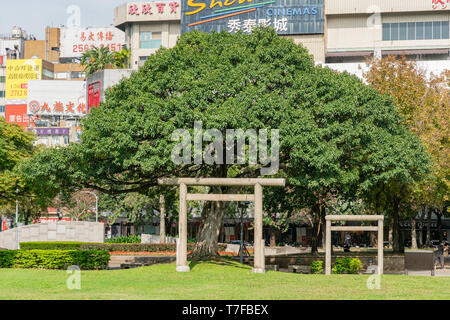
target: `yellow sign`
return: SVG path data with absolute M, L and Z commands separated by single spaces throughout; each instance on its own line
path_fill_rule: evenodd
M 42 60 L 38 59 L 20 60 L 12 60 L 8 59 L 6 69 L 6 88 L 5 99 L 27 99 L 28 83 L 29 80 L 41 80 L 42 70 Z

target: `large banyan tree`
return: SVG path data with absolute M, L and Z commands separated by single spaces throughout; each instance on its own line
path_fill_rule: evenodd
M 279 171 L 267 177 L 285 177 L 288 181 L 285 189 L 265 190 L 265 211 L 273 213 L 288 213 L 303 208 L 310 208 L 313 216 L 313 250 L 317 249 L 321 223 L 324 219 L 327 200 L 331 195 L 347 199 L 353 199 L 371 191 L 372 187 L 399 181 L 406 182 L 418 179 L 428 165 L 428 158 L 421 145 L 400 123 L 399 116 L 391 99 L 377 93 L 354 76 L 345 73 L 340 74 L 316 64 L 305 48 L 289 39 L 277 36 L 274 29 L 257 27 L 251 35 L 222 33 L 184 33 L 174 48 L 163 48 L 149 58 L 143 67 L 106 92 L 106 100 L 82 121 L 83 131 L 80 144 L 41 153 L 25 166 L 24 170 L 37 187 L 55 191 L 62 187 L 87 187 L 110 193 L 140 192 L 145 194 L 154 193 L 158 187 L 157 180 L 163 177 L 260 177 L 262 164 L 258 165 L 248 160 L 230 164 L 193 161 L 198 154 L 192 153 L 192 162 L 179 164 L 172 161 L 172 152 L 179 142 L 172 138 L 177 129 L 188 129 L 192 139 L 190 147 L 194 149 L 194 123 L 201 123 L 203 130 L 214 129 L 225 137 L 227 129 L 256 130 L 279 130 Z M 217 255 L 218 236 L 226 210 L 226 203 L 208 203 L 203 206 L 199 231 L 194 255 L 202 257 Z M 217 187 L 209 191 L 216 193 L 228 193 L 233 190 Z M 212 142 L 204 142 L 202 151 L 211 152 L 207 147 Z M 269 146 L 276 142 L 269 133 L 268 142 Z

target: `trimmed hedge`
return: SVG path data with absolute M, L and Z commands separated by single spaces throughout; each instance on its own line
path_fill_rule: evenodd
M 141 241 L 141 236 L 121 236 L 117 237 L 109 239 L 105 239 L 105 243 L 133 243 L 140 244 L 142 240 Z
M 81 242 L 21 242 L 20 245 L 20 249 L 23 250 L 82 250 L 82 245 L 85 243 Z
M 66 269 L 73 265 L 77 265 L 83 270 L 89 270 L 106 269 L 109 263 L 110 257 L 108 252 L 100 250 L 87 250 L 83 251 L 79 250 L 9 250 L 5 251 L 0 251 L 0 268 L 12 268 L 35 269 Z
M 70 242 L 32 242 L 24 243 L 26 242 L 20 244 L 21 250 L 84 250 L 102 250 L 110 252 L 114 252 L 118 251 L 125 252 L 176 252 L 176 244 L 141 244 L 125 243 L 121 244 L 111 243 L 92 243 Z M 188 251 L 192 251 L 196 243 L 188 243 L 187 246 Z M 225 244 L 219 244 L 219 251 L 224 251 L 228 245 Z

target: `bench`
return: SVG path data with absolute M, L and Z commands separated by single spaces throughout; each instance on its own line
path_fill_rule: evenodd
M 288 267 L 288 271 L 294 273 L 310 274 L 311 272 L 311 268 L 310 266 L 298 265 L 289 265 Z

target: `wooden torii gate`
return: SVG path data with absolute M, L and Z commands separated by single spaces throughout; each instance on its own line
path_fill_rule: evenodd
M 180 189 L 179 231 L 179 239 L 177 243 L 176 272 L 190 272 L 190 268 L 187 263 L 187 201 L 243 201 L 254 202 L 255 206 L 254 221 L 254 264 L 253 273 L 265 273 L 265 262 L 263 232 L 263 224 L 262 220 L 263 214 L 263 187 L 268 186 L 283 187 L 286 183 L 285 179 L 264 179 L 260 178 L 256 179 L 246 178 L 242 179 L 232 178 L 167 178 L 158 180 L 159 185 L 178 185 Z M 254 194 L 188 194 L 188 186 L 254 186 Z
M 377 245 L 378 249 L 377 261 L 378 271 L 379 276 L 383 274 L 384 266 L 384 244 L 383 240 L 384 226 L 384 215 L 329 215 L 325 217 L 326 221 L 326 247 L 325 270 L 326 275 L 331 275 L 331 245 L 332 247 L 331 235 L 332 231 L 337 231 L 352 232 L 361 231 L 378 232 L 378 241 Z M 377 226 L 332 226 L 332 221 L 373 221 L 377 222 Z

